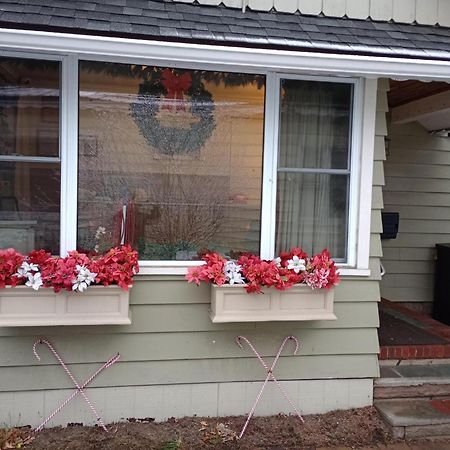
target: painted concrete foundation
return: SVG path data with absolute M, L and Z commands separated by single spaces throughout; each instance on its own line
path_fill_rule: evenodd
M 220 416 L 243 415 L 248 413 L 263 382 L 237 382 L 235 383 L 215 383 L 125 387 L 115 388 L 92 388 L 86 390 L 86 394 L 106 423 L 124 421 L 130 418 L 146 418 L 151 417 L 158 421 L 163 421 L 170 417 L 199 416 Z M 372 404 L 373 379 L 346 379 L 344 380 L 321 380 L 283 381 L 282 385 L 302 414 L 324 413 L 333 410 L 363 407 Z M 56 390 L 0 393 L 0 424 L 8 426 L 19 425 L 37 426 L 74 391 L 70 389 Z M 83 398 L 77 395 L 47 426 L 65 426 L 71 422 L 93 425 L 95 420 Z M 255 413 L 262 416 L 280 413 L 294 413 L 273 382 L 270 383 L 266 388 Z

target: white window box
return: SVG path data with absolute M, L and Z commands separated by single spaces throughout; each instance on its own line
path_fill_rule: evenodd
M 333 320 L 337 319 L 333 312 L 334 289 L 318 289 L 314 290 L 304 285 L 298 285 L 286 291 L 280 291 L 273 288 L 267 288 L 263 289 L 264 294 L 248 294 L 242 285 L 225 285 L 221 286 L 211 285 L 211 308 L 210 315 L 212 322 L 247 322 L 270 321 L 295 321 L 318 320 Z
M 42 288 L 37 291 L 25 286 L 18 286 L 13 288 L 0 289 L 0 326 L 48 326 L 71 325 L 121 325 L 132 324 L 129 315 L 129 291 L 124 291 L 117 286 L 92 286 L 82 293 L 62 291 L 56 294 L 51 288 Z

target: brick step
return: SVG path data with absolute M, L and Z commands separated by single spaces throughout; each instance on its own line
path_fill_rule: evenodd
M 374 404 L 389 427 L 396 438 L 409 439 L 446 437 L 450 435 L 450 400 L 429 400 L 421 399 L 417 400 L 405 399 L 397 399 L 395 400 L 376 400 Z
M 442 344 L 440 345 L 407 345 L 385 346 L 380 346 L 379 360 L 403 360 L 426 359 L 441 359 L 450 358 L 450 344 Z

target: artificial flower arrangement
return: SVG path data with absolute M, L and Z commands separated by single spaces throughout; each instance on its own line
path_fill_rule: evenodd
M 34 250 L 25 256 L 11 248 L 0 251 L 0 287 L 25 285 L 37 291 L 40 287 L 53 288 L 54 292 L 60 292 L 61 290 L 82 292 L 92 285 L 117 285 L 126 291 L 132 283 L 132 278 L 139 270 L 137 252 L 128 245 L 110 249 L 106 254 L 93 257 L 89 257 L 84 253 L 72 251 L 65 257 L 54 257 L 44 250 Z
M 274 287 L 279 290 L 286 290 L 298 284 L 308 285 L 312 289 L 329 289 L 339 283 L 340 279 L 336 266 L 327 249 L 314 256 L 310 257 L 300 248 L 293 248 L 288 252 L 284 252 L 278 257 L 273 260 L 264 260 L 257 256 L 250 254 L 243 254 L 236 260 L 227 259 L 216 252 L 207 253 L 202 258 L 205 264 L 189 268 L 186 277 L 189 282 L 193 282 L 198 285 L 202 282 L 212 283 L 220 286 L 226 284 L 243 284 L 248 293 L 263 293 L 262 287 Z

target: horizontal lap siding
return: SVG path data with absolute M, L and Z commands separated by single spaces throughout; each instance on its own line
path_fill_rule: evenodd
M 380 211 L 383 205 L 380 184 L 384 180 L 382 163 L 385 154 L 377 147 L 374 178 L 373 203 L 370 265 L 372 274 L 370 278 L 353 277 L 344 279 L 335 290 L 336 321 L 212 324 L 208 316 L 209 298 L 209 287 L 190 285 L 179 276 L 139 276 L 131 292 L 132 326 L 122 326 L 26 328 L 0 328 L 0 392 L 31 391 L 69 388 L 71 384 L 45 347 L 40 348 L 43 361 L 37 362 L 32 353 L 31 347 L 36 338 L 45 337 L 54 343 L 77 376 L 84 378 L 115 352 L 120 352 L 121 360 L 98 377 L 92 386 L 104 387 L 147 386 L 256 381 L 264 379 L 264 372 L 247 347 L 241 349 L 234 343 L 235 336 L 241 334 L 251 339 L 264 357 L 272 358 L 284 336 L 293 335 L 298 337 L 301 345 L 297 356 L 287 356 L 292 349 L 289 343 L 277 367 L 278 377 L 283 380 L 346 378 L 369 378 L 378 376 L 377 354 L 379 349 L 377 336 L 379 288 L 380 226 Z M 381 100 L 377 121 L 378 141 L 385 129 L 383 104 Z M 386 90 L 382 82 L 380 86 L 380 99 L 385 97 Z
M 394 301 L 408 301 L 431 302 L 433 298 L 435 244 L 441 242 L 450 242 L 450 144 L 447 138 L 429 135 L 427 131 L 417 123 L 399 125 L 391 124 L 389 155 L 385 164 L 386 184 L 384 190 L 385 211 L 400 212 L 400 225 L 397 239 L 383 241 L 384 255 L 383 262 L 386 269 L 386 274 L 381 284 L 382 296 Z
M 131 326 L 66 327 L 44 328 L 5 328 L 0 330 L 0 391 L 59 389 L 70 387 L 63 372 L 55 369 L 56 363 L 45 347 L 39 347 L 43 359 L 39 364 L 30 350 L 37 337 L 45 337 L 55 344 L 67 363 L 71 364 L 77 374 L 82 378 L 110 356 L 118 352 L 122 355 L 120 362 L 101 375 L 94 386 L 124 386 L 261 380 L 264 376 L 248 348 L 241 349 L 234 343 L 235 336 L 241 334 L 250 338 L 264 357 L 271 357 L 284 336 L 292 334 L 299 338 L 301 346 L 298 356 L 286 356 L 281 359 L 278 373 L 281 379 L 356 378 L 377 375 L 376 354 L 378 350 L 376 330 L 378 323 L 377 307 L 378 285 L 376 281 L 345 281 L 337 288 L 335 309 L 339 320 L 314 322 L 251 323 L 212 324 L 208 316 L 209 298 L 207 289 L 190 285 L 181 279 L 169 281 L 156 280 L 137 281 L 133 289 L 131 310 L 133 321 Z
M 372 278 L 380 280 L 380 259 L 383 254 L 382 246 L 380 238 L 380 232 L 382 231 L 381 212 L 384 206 L 383 195 L 383 190 L 385 183 L 384 166 L 384 162 L 386 158 L 385 149 L 385 136 L 387 135 L 386 114 L 388 110 L 387 97 L 387 91 L 389 87 L 387 79 L 380 79 L 378 85 L 376 123 L 375 131 L 374 154 L 374 164 L 373 183 L 372 204 L 371 227 L 371 268 Z
M 260 381 L 265 378 L 265 374 L 253 356 L 249 356 L 247 351 L 247 356 L 238 360 L 230 359 L 199 360 L 195 361 L 185 360 L 130 362 L 121 362 L 114 365 L 94 380 L 91 387 L 105 387 L 159 385 L 192 384 L 215 382 L 223 382 Z M 364 378 L 376 376 L 378 368 L 376 358 L 368 354 L 356 355 L 352 355 L 289 357 L 281 357 L 277 366 L 277 377 L 281 380 L 347 378 Z M 2 381 L 0 392 L 31 391 L 49 389 L 61 389 L 74 387 L 63 371 L 53 365 L 33 367 L 32 376 L 28 371 L 14 367 L 0 367 L 0 377 Z M 99 367 L 98 363 L 70 365 L 70 369 L 77 378 L 82 380 L 86 379 Z

